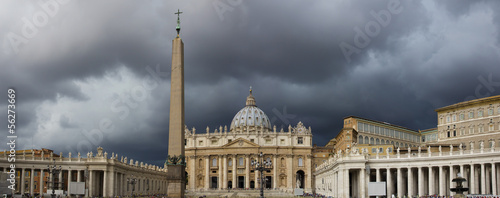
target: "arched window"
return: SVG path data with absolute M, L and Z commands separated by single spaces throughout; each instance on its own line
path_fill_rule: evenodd
M 239 159 L 239 166 L 244 166 L 244 159 L 245 158 L 241 157 Z
M 201 159 L 199 159 L 199 168 L 202 168 L 203 166 L 203 160 Z
M 217 160 L 218 159 L 214 158 L 212 160 L 212 166 L 215 167 L 217 166 Z
M 374 144 L 374 138 L 372 136 L 370 139 L 370 144 Z
M 363 144 L 363 136 L 361 135 L 360 134 L 358 138 L 359 144 Z
M 365 138 L 364 142 L 365 144 L 369 144 L 369 139 L 366 135 Z
M 377 137 L 376 142 L 376 144 L 379 145 L 380 143 L 380 141 Z
M 396 147 L 400 147 L 399 142 L 396 142 Z
M 230 157 L 228 160 L 228 166 L 232 166 L 232 159 Z
M 303 166 L 303 162 L 302 158 L 299 158 L 298 161 L 298 165 L 299 167 Z

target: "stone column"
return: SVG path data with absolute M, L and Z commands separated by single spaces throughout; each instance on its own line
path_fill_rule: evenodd
M 245 156 L 245 188 L 250 188 L 250 157 L 247 153 Z
M 343 173 L 344 175 L 344 190 L 345 196 L 343 197 L 350 197 L 350 191 L 349 186 L 350 182 L 349 175 L 349 169 L 347 169 L 349 168 L 345 169 Z
M 475 182 L 475 169 L 474 164 L 471 164 L 470 167 L 470 177 L 469 182 L 470 186 L 469 190 L 469 194 L 477 194 Z
M 39 187 L 40 191 L 40 195 L 43 195 L 44 191 L 44 169 L 40 169 L 40 178 L 39 182 L 40 188 Z
M 435 189 L 435 177 L 434 173 L 435 174 L 432 166 L 429 166 L 428 169 L 429 169 L 428 174 L 429 175 L 428 180 L 428 186 L 429 190 L 428 194 L 431 195 L 432 195 L 436 194 Z
M 360 190 L 359 189 L 360 197 L 361 198 L 365 198 L 366 194 L 365 189 L 366 180 L 365 179 L 366 174 L 365 172 L 365 168 L 361 168 L 359 174 L 360 172 L 359 182 L 360 186 L 359 184 Z
M 409 197 L 412 197 L 414 194 L 413 174 L 412 169 L 411 167 L 408 167 L 408 191 L 407 193 Z
M 205 188 L 206 190 L 210 189 L 210 184 L 209 182 L 210 176 L 209 172 L 210 168 L 209 166 L 210 156 L 204 156 L 205 160 Z
M 259 178 L 260 174 L 260 171 L 255 170 L 254 173 L 254 181 L 255 185 L 254 187 L 255 189 L 259 189 L 260 187 L 260 182 L 258 181 L 260 177 Z
M 423 196 L 424 194 L 424 177 L 422 167 L 418 167 L 418 196 Z
M 62 188 L 63 186 L 63 182 L 62 177 L 63 171 L 62 169 L 59 173 L 58 178 L 59 186 L 58 184 L 58 189 L 60 190 L 64 189 Z
M 449 168 L 450 170 L 449 175 L 450 179 L 449 177 L 449 183 L 450 189 L 456 187 L 454 186 L 455 184 L 456 183 L 451 181 L 456 177 L 456 176 L 454 172 L 454 170 L 453 165 L 450 165 Z M 450 190 L 448 191 L 450 192 L 449 195 L 454 195 L 455 193 Z
M 222 189 L 224 188 L 222 184 L 223 184 L 223 170 L 224 172 L 223 168 L 222 159 L 222 155 L 218 155 L 218 189 Z
M 190 167 L 189 180 L 189 184 L 188 184 L 191 190 L 195 190 L 196 188 L 196 167 L 197 157 L 195 156 L 191 156 L 190 159 Z
M 228 188 L 228 171 L 229 167 L 227 166 L 228 164 L 227 159 L 227 155 L 224 155 L 223 158 L 223 165 L 224 169 L 223 176 L 223 188 Z
M 94 186 L 93 177 L 94 171 L 92 170 L 87 171 L 89 172 L 89 179 L 88 184 L 89 184 L 88 186 L 89 190 L 88 188 L 89 193 L 88 193 L 90 197 L 94 196 L 93 192 L 94 190 Z
M 311 164 L 312 159 L 312 155 L 311 154 L 307 154 L 309 155 L 306 155 L 304 160 L 307 160 L 305 161 L 306 169 L 305 174 L 306 174 L 304 179 L 306 179 L 306 182 L 304 182 L 305 186 L 304 188 L 308 191 L 311 192 L 312 190 L 312 162 Z
M 77 170 L 77 182 L 82 182 L 81 177 L 81 171 L 79 170 Z
M 403 182 L 401 169 L 399 166 L 397 169 L 397 192 L 398 190 L 397 195 L 398 197 L 402 197 L 403 195 Z
M 233 165 L 232 174 L 232 188 L 236 188 L 238 187 L 237 184 L 237 162 L 236 158 L 237 160 L 237 155 L 233 155 L 233 159 L 231 160 L 233 160 L 232 167 Z
M 484 179 L 486 179 L 485 174 L 486 176 L 485 171 L 485 164 L 483 163 L 481 163 L 481 177 L 480 175 L 481 181 L 481 194 L 486 194 L 486 185 L 483 184 L 486 184 L 486 180 Z
M 103 187 L 103 195 L 104 197 L 108 197 L 109 196 L 108 192 L 110 187 L 109 188 L 108 176 L 109 172 L 105 169 L 103 171 L 103 182 L 102 180 L 103 184 L 102 183 Z
M 339 184 L 336 186 L 337 190 L 336 191 L 336 196 L 334 197 L 349 197 L 344 194 L 346 194 L 344 188 L 344 174 L 344 170 L 340 168 L 339 169 L 337 173 L 337 182 L 335 183 Z
M 286 188 L 292 190 L 296 187 L 294 186 L 293 185 L 293 180 L 295 179 L 294 176 L 295 176 L 293 172 L 293 156 L 292 154 L 288 154 L 286 160 L 287 160 L 286 164 L 287 172 L 287 184 Z
M 445 181 L 444 174 L 443 166 L 439 166 L 439 181 L 438 179 L 439 187 L 439 194 L 440 196 L 444 196 L 446 195 L 445 188 L 445 184 L 444 186 Z
M 70 191 L 71 193 L 71 189 L 70 186 L 72 178 L 71 169 L 68 169 L 68 173 L 67 188 L 68 194 L 68 196 Z
M 497 179 L 496 174 L 496 168 L 495 163 L 492 163 L 491 166 L 491 177 L 492 189 L 492 193 L 490 194 L 497 195 L 497 184 L 496 177 Z
M 277 156 L 275 153 L 273 156 L 273 184 L 272 188 L 277 188 L 277 179 L 278 181 L 277 174 L 278 165 Z
M 34 176 L 35 170 L 33 167 L 30 171 L 30 195 L 33 196 L 34 196 Z
M 393 185 L 391 169 L 389 168 L 385 169 L 387 170 L 386 177 L 387 185 L 386 183 L 387 189 L 387 197 L 392 197 L 392 194 L 394 194 L 393 189 L 394 186 Z
M 22 196 L 25 192 L 25 168 L 22 168 L 21 175 L 20 179 L 21 179 L 20 185 L 21 187 L 21 194 Z

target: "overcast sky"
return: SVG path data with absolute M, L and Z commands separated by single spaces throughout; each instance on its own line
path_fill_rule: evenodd
M 16 92 L 17 149 L 48 148 L 58 152 L 86 153 L 100 145 L 109 153 L 114 152 L 132 159 L 162 165 L 167 155 L 171 53 L 171 41 L 175 37 L 176 11 L 181 9 L 181 35 L 185 49 L 185 100 L 187 126 L 203 133 L 207 127 L 229 126 L 233 117 L 244 106 L 250 85 L 258 105 L 278 128 L 294 126 L 300 121 L 313 129 L 313 142 L 320 145 L 335 137 L 342 127 L 342 118 L 353 115 L 403 126 L 416 130 L 436 127 L 436 108 L 471 99 L 500 94 L 500 1 L 357 1 L 353 0 L 297 1 L 290 0 L 256 1 L 223 0 L 191 1 L 100 1 L 52 0 L 32 1 L 0 0 L 0 88 L 4 93 L 4 100 L 0 100 L 0 112 L 7 112 L 7 88 L 14 88 Z M 7 115 L 2 113 L 1 139 L 7 142 Z M 1 151 L 8 148 L 5 143 L 0 145 Z

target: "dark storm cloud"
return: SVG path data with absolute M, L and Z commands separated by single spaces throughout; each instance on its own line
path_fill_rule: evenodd
M 253 86 L 253 92 L 259 106 L 280 130 L 301 121 L 313 129 L 314 143 L 322 146 L 342 129 L 342 118 L 352 115 L 388 122 L 414 129 L 425 129 L 437 126 L 434 109 L 468 99 L 500 94 L 499 7 L 497 1 L 397 1 L 393 0 L 367 1 L 239 1 L 211 0 L 207 1 L 72 1 L 62 4 L 46 24 L 37 28 L 37 33 L 19 46 L 19 51 L 14 54 L 6 36 L 10 33 L 21 35 L 26 19 L 32 22 L 35 14 L 46 11 L 36 2 L 5 1 L 0 8 L 0 20 L 4 25 L 0 29 L 1 45 L 6 53 L 1 53 L 0 89 L 15 88 L 18 92 L 19 130 L 23 147 L 46 147 L 65 152 L 84 152 L 102 145 L 108 153 L 114 152 L 136 160 L 162 165 L 167 154 L 171 47 L 171 41 L 175 36 L 176 15 L 172 14 L 181 8 L 181 34 L 185 49 L 186 125 L 200 133 L 230 124 L 233 117 L 244 106 L 249 86 Z M 341 43 L 355 47 L 357 51 L 349 55 L 342 51 Z M 102 121 L 110 122 L 114 129 L 107 132 L 99 127 Z M 0 119 L 5 120 L 7 115 L 0 115 Z M 0 104 L 5 108 L 6 102 L 2 100 Z M 385 13 L 390 13 L 390 20 L 386 17 Z

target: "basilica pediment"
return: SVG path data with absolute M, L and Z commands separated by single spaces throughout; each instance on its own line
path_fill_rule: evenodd
M 222 146 L 222 148 L 234 148 L 251 147 L 259 147 L 259 145 L 248 140 L 241 138 L 239 138 L 229 143 Z

